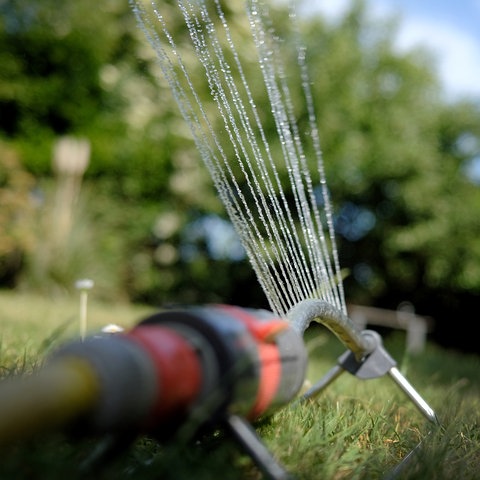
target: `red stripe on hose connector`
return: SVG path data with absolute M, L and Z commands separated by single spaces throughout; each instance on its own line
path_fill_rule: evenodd
M 277 346 L 273 344 L 259 344 L 260 368 L 260 376 L 257 394 L 254 405 L 249 414 L 249 418 L 251 421 L 267 411 L 274 401 L 280 384 L 281 374 L 282 373 L 281 362 Z
M 260 362 L 259 375 L 259 383 L 256 397 L 252 408 L 248 416 L 249 420 L 253 420 L 267 411 L 274 401 L 281 382 L 282 369 L 280 353 L 275 341 L 275 336 L 280 332 L 288 328 L 289 325 L 287 321 L 274 317 L 267 319 L 260 320 L 251 315 L 245 310 L 238 307 L 223 304 L 218 307 L 243 323 L 254 339 L 257 345 Z
M 270 319 L 259 319 L 254 317 L 247 311 L 239 307 L 228 305 L 220 304 L 216 306 L 230 315 L 241 321 L 246 327 L 256 341 L 267 342 L 274 342 L 276 335 L 280 332 L 288 328 L 289 328 L 289 323 L 285 320 L 274 316 Z
M 158 387 L 158 397 L 152 409 L 152 416 L 155 421 L 173 414 L 187 410 L 193 403 L 197 397 L 201 388 L 202 380 L 202 373 L 200 360 L 191 345 L 179 334 L 167 328 L 154 325 L 141 325 L 129 332 L 128 336 L 144 347 L 153 362 L 156 372 Z

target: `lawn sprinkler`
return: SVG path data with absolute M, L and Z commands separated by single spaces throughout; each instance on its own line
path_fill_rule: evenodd
M 388 353 L 383 346 L 382 339 L 378 332 L 371 330 L 360 331 L 350 318 L 326 302 L 319 300 L 304 300 L 291 309 L 288 315 L 294 328 L 302 335 L 312 321 L 320 323 L 328 328 L 349 348 L 338 360 L 338 364 L 334 367 L 319 381 L 304 394 L 303 399 L 315 397 L 344 372 L 348 372 L 360 379 L 372 379 L 381 377 L 388 373 L 395 382 L 409 398 L 423 415 L 431 422 L 438 425 L 438 420 L 434 411 L 425 401 L 396 367 L 396 362 Z
M 436 422 L 436 415 L 395 367 L 395 363 L 383 348 L 378 333 L 366 330 L 360 333 L 348 318 L 323 301 L 303 301 L 291 310 L 288 321 L 265 310 L 256 310 L 224 305 L 193 306 L 163 310 L 148 317 L 129 331 L 88 336 L 61 346 L 48 357 L 43 367 L 32 375 L 4 380 L 0 385 L 0 444 L 24 439 L 36 433 L 54 429 L 71 430 L 79 434 L 101 434 L 107 439 L 82 466 L 89 471 L 126 447 L 139 435 L 150 434 L 160 441 L 175 439 L 192 440 L 200 434 L 221 427 L 237 441 L 268 479 L 277 480 L 292 478 L 267 449 L 251 424 L 298 398 L 306 400 L 323 389 L 342 371 L 347 371 L 362 379 L 379 377 L 388 372 L 430 421 Z M 339 359 L 339 367 L 303 396 L 297 397 L 305 380 L 308 355 L 301 335 L 312 321 L 317 321 L 333 331 L 350 350 Z

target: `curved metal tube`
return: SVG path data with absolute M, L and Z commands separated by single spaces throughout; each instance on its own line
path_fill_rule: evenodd
M 294 329 L 303 336 L 305 331 L 312 321 L 315 321 L 322 324 L 332 331 L 347 348 L 353 352 L 358 361 L 371 352 L 376 348 L 377 343 L 371 335 L 363 334 L 348 316 L 327 302 L 316 299 L 309 299 L 302 301 L 296 305 L 288 312 L 287 317 Z

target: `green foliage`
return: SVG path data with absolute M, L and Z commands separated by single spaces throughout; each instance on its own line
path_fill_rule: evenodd
M 0 203 L 2 207 L 0 214 L 0 282 L 5 285 L 15 285 L 16 278 L 22 265 L 25 255 L 32 251 L 34 247 L 35 240 L 30 228 L 36 213 L 36 208 L 31 196 L 35 184 L 34 179 L 22 166 L 15 152 L 0 142 Z
M 111 30 L 107 26 L 106 18 L 112 18 L 116 13 L 110 8 L 95 8 L 97 15 L 89 15 L 95 4 L 86 2 L 59 5 L 48 0 L 37 4 L 25 1 L 3 4 L 0 39 L 3 70 L 0 103 L 3 113 L 0 128 L 8 137 L 23 140 L 26 148 L 43 137 L 50 139 L 55 135 L 82 131 L 116 100 L 114 94 L 102 88 L 99 73 L 112 54 Z M 38 151 L 36 156 L 28 156 L 27 161 L 32 170 L 38 173 L 47 173 L 49 155 Z

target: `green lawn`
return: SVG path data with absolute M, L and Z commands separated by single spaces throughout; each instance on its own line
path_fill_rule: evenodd
M 343 374 L 318 397 L 307 402 L 294 402 L 256 424 L 255 429 L 276 459 L 297 479 L 386 479 L 403 458 L 422 440 L 421 446 L 406 467 L 397 476 L 403 479 L 479 479 L 480 460 L 480 357 L 447 351 L 431 344 L 419 355 L 409 358 L 404 355 L 404 334 L 396 333 L 385 339 L 385 346 L 412 384 L 438 415 L 442 427 L 437 428 L 424 418 L 389 377 L 363 381 L 347 373 Z M 264 478 L 256 466 L 231 437 L 219 428 L 186 444 L 176 437 L 162 442 L 143 436 L 133 439 L 108 462 L 103 460 L 96 465 L 94 452 L 105 443 L 105 439 L 80 436 L 69 430 L 47 433 L 7 445 L 0 452 L 0 479 L 131 479 L 209 480 L 214 479 L 250 480 Z M 57 300 L 4 292 L 0 292 L 0 366 L 4 375 L 29 373 L 47 356 L 51 349 L 78 336 L 79 298 Z M 344 347 L 331 333 L 319 325 L 307 330 L 306 343 L 309 353 L 308 381 L 314 382 L 334 366 Z M 128 328 L 155 309 L 149 307 L 122 305 L 105 305 L 91 301 L 88 310 L 88 329 L 91 334 L 110 322 Z

